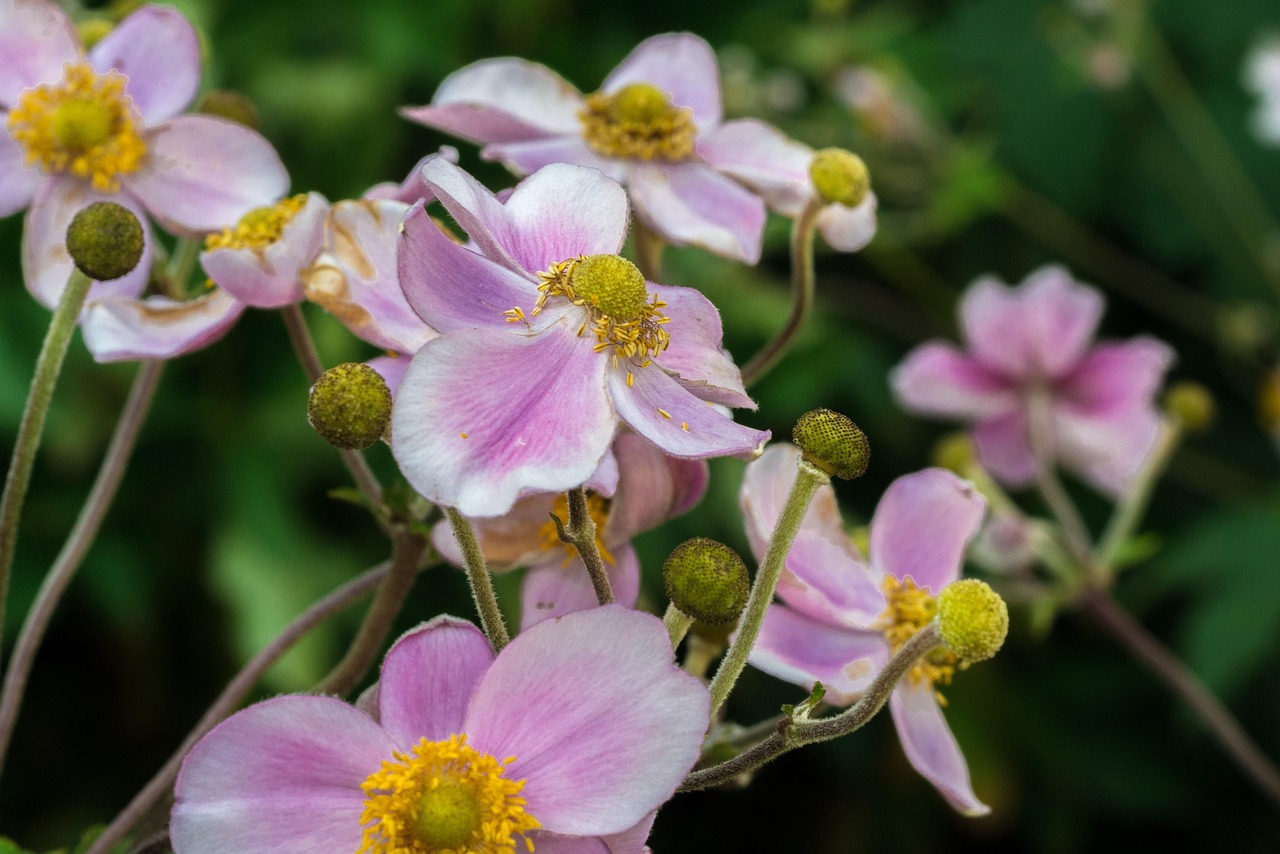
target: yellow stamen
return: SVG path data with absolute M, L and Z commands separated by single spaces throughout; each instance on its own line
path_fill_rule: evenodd
M 126 78 L 114 70 L 100 75 L 88 63 L 67 63 L 61 82 L 33 87 L 23 93 L 9 114 L 7 124 L 10 135 L 24 150 L 26 165 L 37 165 L 48 173 L 69 173 L 78 178 L 90 181 L 94 189 L 103 192 L 117 192 L 120 188 L 119 176 L 132 173 L 140 167 L 147 150 L 138 128 L 139 120 L 131 100 L 125 93 Z
M 896 652 L 916 633 L 934 619 L 937 612 L 937 598 L 918 586 L 910 579 L 900 580 L 892 575 L 885 575 L 881 587 L 886 597 L 887 606 L 874 627 L 883 632 L 892 652 Z M 949 685 L 958 665 L 957 655 L 946 648 L 939 648 L 920 660 L 908 673 L 906 678 L 913 684 Z M 946 706 L 946 699 L 935 689 L 935 695 L 940 705 Z
M 519 796 L 526 782 L 503 777 L 514 756 L 500 761 L 467 745 L 465 735 L 453 735 L 443 741 L 420 740 L 408 753 L 397 752 L 361 784 L 366 796 L 361 817 L 363 840 L 356 854 L 514 854 L 518 842 L 534 850 L 526 834 L 542 825 L 526 811 L 527 800 Z
M 605 546 L 602 537 L 609 510 L 609 500 L 589 490 L 587 494 L 587 504 L 588 514 L 595 524 L 596 530 L 596 546 L 603 560 L 612 566 L 616 560 Z M 540 529 L 543 539 L 543 550 L 553 551 L 561 547 L 565 552 L 562 566 L 567 567 L 578 555 L 574 545 L 560 541 L 559 533 L 553 521 L 549 520 Z M 556 499 L 552 512 L 563 522 L 568 523 L 568 502 L 567 495 L 559 494 Z
M 657 408 L 657 412 L 664 418 L 670 420 L 672 416 L 669 412 L 661 408 Z
M 667 95 L 656 86 L 646 83 L 633 83 L 610 95 L 595 93 L 587 96 L 585 108 L 578 113 L 583 125 L 584 139 L 590 148 L 605 156 L 646 160 L 683 161 L 693 156 L 697 133 L 690 108 L 672 106 Z
M 261 250 L 279 240 L 285 228 L 307 203 L 307 195 L 301 194 L 286 198 L 272 205 L 254 209 L 245 214 L 234 227 L 224 227 L 220 233 L 209 235 L 205 241 L 205 249 L 209 251 L 219 249 L 242 249 Z

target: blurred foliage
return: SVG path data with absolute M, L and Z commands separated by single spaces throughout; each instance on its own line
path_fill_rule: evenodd
M 1280 30 L 1275 0 L 812 0 L 757 0 L 732 6 L 671 0 L 602 4 L 560 0 L 307 1 L 189 0 L 177 4 L 204 29 L 209 85 L 237 89 L 252 97 L 299 190 L 351 198 L 378 181 L 400 179 L 420 156 L 451 140 L 396 117 L 398 105 L 426 103 L 444 75 L 475 59 L 510 54 L 549 64 L 587 92 L 645 35 L 694 30 L 720 50 L 729 113 L 758 115 L 814 146 L 849 146 L 868 160 L 882 205 L 881 234 L 862 255 L 819 257 L 819 311 L 795 349 L 756 390 L 761 410 L 742 419 L 785 437 L 797 415 L 820 404 L 852 415 L 872 439 L 871 474 L 838 489 L 851 524 L 865 520 L 892 478 L 925 465 L 946 426 L 910 419 L 892 403 L 885 374 L 916 341 L 954 333 L 954 296 L 984 272 L 1015 282 L 1040 263 L 1062 263 L 1109 293 L 1106 335 L 1156 334 L 1181 352 L 1176 374 L 1212 388 L 1222 414 L 1215 429 L 1178 452 L 1146 525 L 1164 548 L 1122 575 L 1117 594 L 1216 688 L 1269 755 L 1280 758 L 1280 696 L 1269 679 L 1280 661 L 1280 504 L 1274 496 L 1277 451 L 1257 420 L 1257 389 L 1277 361 L 1275 259 L 1255 250 L 1280 236 L 1238 228 L 1170 118 L 1197 105 L 1169 98 L 1170 77 L 1153 72 L 1146 33 L 1159 32 L 1253 189 L 1280 215 L 1280 155 L 1248 135 L 1249 96 L 1239 84 L 1244 54 L 1264 32 Z M 386 546 L 362 509 L 326 496 L 348 480 L 335 455 L 305 425 L 306 384 L 276 317 L 251 311 L 222 343 L 170 365 L 119 498 L 43 647 L 0 791 L 0 830 L 34 850 L 74 846 L 84 827 L 110 819 L 163 761 L 238 666 L 308 602 L 385 557 Z M 1046 852 L 1181 845 L 1256 851 L 1280 849 L 1274 813 L 1159 684 L 1080 620 L 1063 615 L 1047 638 L 1033 639 L 1022 611 L 1005 652 L 956 681 L 947 713 L 994 815 L 976 822 L 956 817 L 906 763 L 887 720 L 854 737 L 789 756 L 761 772 L 749 790 L 680 796 L 661 814 L 651 842 L 655 850 L 1033 850 Z M 132 366 L 96 366 L 76 343 L 57 393 L 26 513 L 4 633 L 7 645 L 80 506 L 132 377 Z M 668 280 L 702 288 L 722 310 L 729 350 L 746 357 L 771 335 L 788 302 L 785 222 L 771 222 L 762 265 L 752 270 L 685 249 L 668 252 Z M 47 315 L 19 285 L 20 216 L 1 221 L 0 448 L 10 448 Z M 710 535 L 748 553 L 735 500 L 741 462 L 714 461 L 711 490 L 698 511 L 638 540 L 650 603 L 659 604 L 661 558 L 686 536 Z M 357 607 L 310 637 L 267 676 L 261 693 L 304 689 L 322 674 L 355 628 Z M 444 567 L 420 579 L 398 629 L 442 611 L 471 612 L 462 575 Z M 801 690 L 749 671 L 729 708 L 747 723 L 803 698 Z M 374 355 L 319 311 L 307 309 L 326 364 Z M 849 107 L 855 69 L 873 69 L 897 93 L 891 102 Z M 462 163 L 496 188 L 512 179 L 461 143 Z M 1082 488 L 1075 491 L 1091 524 L 1104 522 L 1106 505 Z M 385 482 L 395 477 L 389 453 L 376 447 L 369 456 Z M 501 577 L 499 593 L 509 608 L 516 599 L 516 577 Z

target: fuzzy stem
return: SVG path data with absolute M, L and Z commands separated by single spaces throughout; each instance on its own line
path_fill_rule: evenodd
M 296 618 L 266 647 L 259 652 L 237 673 L 165 764 L 91 845 L 85 854 L 106 854 L 171 790 L 186 753 L 210 730 L 237 707 L 272 665 L 314 628 L 367 594 L 389 574 L 391 568 L 389 563 L 384 563 L 369 570 L 330 593 Z
M 0 502 L 0 627 L 3 623 L 11 568 L 23 506 L 52 396 L 82 308 L 92 282 L 85 274 L 75 269 L 70 276 L 53 315 L 39 354 Z
M 678 647 L 694 622 L 694 618 L 680 611 L 673 603 L 669 603 L 664 615 L 664 624 L 671 639 L 673 650 Z
M 0 767 L 4 761 L 36 654 L 55 609 L 97 535 L 104 517 L 112 503 L 153 398 L 164 365 L 164 361 L 145 361 L 139 369 L 94 483 L 72 530 L 41 585 L 33 604 L 24 621 L 0 693 Z
M 813 247 L 817 214 L 825 207 L 821 200 L 815 197 L 810 199 L 793 223 L 790 248 L 792 275 L 792 309 L 782 328 L 760 351 L 749 360 L 742 370 L 743 385 L 750 387 L 776 365 L 795 341 L 802 330 L 812 309 L 815 289 L 815 272 Z
M 577 551 L 587 570 L 599 604 L 605 605 L 616 601 L 607 572 L 607 570 L 596 541 L 596 525 L 589 512 L 584 487 L 580 486 L 568 491 L 568 523 L 564 530 L 564 534 Z
M 738 630 L 710 685 L 712 718 L 719 711 L 746 665 L 749 654 L 756 641 L 768 607 L 772 600 L 787 555 L 796 536 L 810 502 L 819 487 L 831 481 L 827 475 L 806 461 L 800 460 L 796 477 L 757 572 Z
M 481 621 L 481 626 L 495 652 L 500 651 L 511 641 L 498 604 L 489 571 L 470 522 L 454 508 L 444 507 L 445 512 L 462 553 L 470 587 Z
M 663 274 L 663 255 L 665 247 L 665 241 L 658 235 L 637 218 L 633 221 L 632 230 L 633 247 L 637 258 L 637 266 L 648 281 L 661 282 Z

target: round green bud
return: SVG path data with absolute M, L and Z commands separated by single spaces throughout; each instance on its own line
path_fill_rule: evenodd
M 682 612 L 702 622 L 714 625 L 731 623 L 737 619 L 746 605 L 750 587 L 749 573 L 740 556 L 726 545 L 704 537 L 696 537 L 679 545 L 670 553 L 663 566 L 664 583 L 668 599 Z
M 855 207 L 862 203 L 870 191 L 870 178 L 868 170 L 861 158 L 849 151 L 837 148 L 827 148 L 816 152 L 809 166 L 809 176 L 818 195 L 825 202 L 836 203 L 849 207 Z
M 201 98 L 196 112 L 225 119 L 255 130 L 259 129 L 259 118 L 257 109 L 253 101 L 243 94 L 232 90 L 220 89 L 210 91 Z
M 135 269 L 142 255 L 144 242 L 143 229 L 134 213 L 122 206 L 112 202 L 95 202 L 77 212 L 68 227 L 66 235 L 66 248 L 77 268 L 91 279 L 102 281 L 117 279 Z
M 828 409 L 817 409 L 806 413 L 797 421 L 792 434 L 794 443 L 801 449 L 805 460 L 830 475 L 844 479 L 853 479 L 861 476 L 867 471 L 870 455 L 869 441 L 861 429 L 848 417 Z
M 640 82 L 627 85 L 610 96 L 610 110 L 614 117 L 620 121 L 647 124 L 661 117 L 668 111 L 670 104 L 665 92 L 653 84 Z
M 92 17 L 79 22 L 76 28 L 86 51 L 90 50 L 106 37 L 114 28 L 114 23 L 110 19 L 103 17 Z
M 979 579 L 963 579 L 954 582 L 943 589 L 937 600 L 937 617 L 939 629 L 945 645 L 965 663 L 980 661 L 993 657 L 1001 647 L 1007 634 L 1009 621 L 1006 603 L 989 585 Z
M 1178 419 L 1188 431 L 1198 433 L 1207 431 L 1215 420 L 1216 412 L 1215 402 L 1209 390 L 1198 383 L 1186 381 L 1173 384 L 1166 392 L 1164 398 L 1164 407 L 1167 413 Z
M 937 466 L 965 476 L 977 459 L 976 448 L 972 439 L 967 433 L 957 432 L 946 435 L 934 445 L 932 453 L 933 462 Z
M 311 389 L 308 405 L 308 419 L 313 428 L 330 444 L 341 449 L 356 450 L 369 447 L 382 437 L 391 415 L 392 397 L 383 377 L 372 368 L 362 363 L 347 363 L 333 367 L 320 376 Z
M 623 322 L 638 319 L 648 298 L 644 274 L 630 261 L 617 255 L 591 255 L 581 260 L 574 267 L 570 277 L 570 283 L 575 293 L 605 315 Z

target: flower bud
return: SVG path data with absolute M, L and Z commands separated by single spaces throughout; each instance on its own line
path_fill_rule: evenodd
M 77 268 L 89 278 L 100 281 L 118 279 L 133 270 L 140 260 L 144 245 L 143 229 L 134 213 L 122 206 L 112 202 L 95 202 L 77 212 L 68 227 L 66 235 L 66 248 Z
M 243 94 L 232 90 L 219 89 L 210 91 L 201 98 L 197 108 L 199 113 L 225 119 L 255 130 L 259 128 L 258 111 L 253 101 Z
M 869 442 L 862 430 L 846 416 L 828 409 L 817 409 L 806 413 L 797 421 L 792 434 L 794 443 L 801 449 L 805 460 L 830 475 L 844 479 L 854 479 L 863 475 L 867 470 L 870 454 Z
M 943 589 L 937 600 L 937 617 L 939 629 L 945 644 L 964 664 L 992 658 L 1003 644 L 1008 630 L 1008 612 L 1006 603 L 988 584 L 977 579 L 962 579 L 952 583 Z
M 1211 427 L 1216 415 L 1216 408 L 1214 400 L 1209 390 L 1200 384 L 1188 381 L 1174 383 L 1166 392 L 1163 401 L 1166 412 L 1179 420 L 1187 431 L 1195 433 L 1205 432 Z
M 392 404 L 391 394 L 382 376 L 372 368 L 362 363 L 346 363 L 331 368 L 319 377 L 311 389 L 308 405 L 308 419 L 314 429 L 331 445 L 346 450 L 356 450 L 369 447 L 382 437 L 390 417 Z
M 726 545 L 704 537 L 695 537 L 679 545 L 670 553 L 663 566 L 664 583 L 668 599 L 682 612 L 702 622 L 715 625 L 731 623 L 737 619 L 746 605 L 750 586 L 748 570 L 739 555 Z
M 809 175 L 818 196 L 825 202 L 836 203 L 852 208 L 862 203 L 870 191 L 870 177 L 866 166 L 860 157 L 846 150 L 837 148 L 827 148 L 816 152 L 809 166 Z

